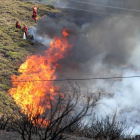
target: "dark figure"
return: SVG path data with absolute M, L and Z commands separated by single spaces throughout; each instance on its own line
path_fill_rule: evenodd
M 19 22 L 18 20 L 16 23 L 16 28 L 21 29 L 21 25 L 20 27 Z
M 34 11 L 32 17 L 36 23 L 37 20 L 36 17 L 37 17 L 37 13 L 35 12 Z

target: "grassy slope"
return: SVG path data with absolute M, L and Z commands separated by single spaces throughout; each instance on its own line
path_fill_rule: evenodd
M 11 75 L 18 74 L 17 70 L 21 63 L 25 61 L 26 57 L 27 56 L 35 51 L 36 47 L 35 47 L 37 43 L 33 43 L 30 39 L 25 40 L 21 39 L 23 38 L 23 33 L 20 29 L 16 29 L 15 26 L 16 20 L 19 20 L 21 25 L 27 24 L 29 26 L 33 25 L 34 23 L 33 19 L 31 18 L 32 14 L 32 7 L 35 5 L 39 8 L 38 12 L 38 16 L 40 17 L 46 15 L 48 11 L 57 12 L 57 10 L 53 9 L 52 10 L 49 6 L 33 4 L 29 2 L 25 2 L 17 0 L 0 0 L 0 112 L 3 111 L 9 111 L 10 107 L 14 105 L 13 101 L 12 100 L 7 93 L 7 92 L 11 86 Z

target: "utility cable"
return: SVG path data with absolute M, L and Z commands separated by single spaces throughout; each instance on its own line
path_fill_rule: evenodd
M 58 7 L 69 9 L 82 11 L 94 13 L 97 13 L 106 15 L 110 15 L 120 17 L 124 17 L 135 18 L 139 19 L 140 17 L 140 16 L 132 16 L 126 15 L 114 14 L 106 12 L 100 12 L 92 10 L 93 11 L 89 10 L 80 9 L 69 7 L 64 7 L 60 6 Z M 57 4 L 57 6 L 58 6 L 58 5 Z
M 131 18 L 140 19 L 140 16 L 132 16 L 126 15 L 114 14 L 106 12 L 100 12 L 92 10 L 93 11 L 89 10 L 79 9 L 70 7 L 66 7 L 58 5 L 59 4 L 52 4 L 55 6 L 62 8 L 75 10 L 82 11 L 86 12 L 95 13 L 101 14 L 114 16 L 119 17 L 126 17 Z M 35 3 L 48 4 L 45 2 L 41 2 L 34 1 Z
M 78 3 L 87 4 L 97 6 L 104 7 L 117 9 L 130 11 L 135 12 L 140 12 L 140 10 L 132 9 L 119 7 L 111 6 L 98 4 L 90 3 L 86 2 L 82 2 L 78 0 L 68 0 L 70 1 Z
M 95 78 L 97 77 L 89 78 L 85 78 L 77 79 L 79 78 L 75 79 L 71 79 L 71 78 L 66 79 L 62 79 L 48 80 L 33 80 L 27 81 L 29 80 L 25 81 L 11 81 L 14 82 L 36 82 L 42 81 L 46 82 L 44 81 L 49 82 L 53 82 L 51 81 L 56 82 L 69 81 L 83 81 L 96 80 L 106 80 L 119 79 L 129 79 L 136 78 L 140 78 L 140 76 L 128 76 L 120 77 L 122 76 L 118 77 L 120 76 L 116 77 L 99 77 Z

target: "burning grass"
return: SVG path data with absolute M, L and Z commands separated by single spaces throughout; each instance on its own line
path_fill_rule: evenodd
M 1 25 L 0 32 L 0 95 L 4 96 L 11 86 L 11 83 L 9 82 L 11 75 L 18 74 L 17 69 L 20 65 L 20 64 L 24 62 L 27 56 L 31 53 L 35 52 L 36 48 L 33 43 L 29 40 L 24 40 L 22 39 L 23 35 L 22 31 L 15 28 L 15 21 L 19 19 L 22 26 L 25 24 L 29 26 L 34 24 L 34 22 L 31 17 L 32 13 L 32 7 L 35 5 L 31 3 L 26 3 L 22 1 L 18 0 L 0 0 L 0 6 L 1 4 L 0 13 L 0 27 Z M 38 13 L 39 18 L 40 17 L 46 15 L 48 11 L 53 11 L 57 12 L 57 10 L 55 9 L 50 9 L 48 10 L 47 6 L 40 4 L 42 5 L 34 4 L 40 9 Z M 5 100 L 0 100 L 0 107 L 9 105 L 9 96 L 5 96 L 7 97 L 3 99 Z M 3 111 L 5 111 L 4 108 Z
M 50 108 L 50 107 L 46 101 L 48 100 L 48 94 L 51 99 L 55 100 L 55 97 L 58 93 L 62 96 L 64 96 L 60 93 L 54 92 L 58 89 L 54 88 L 53 81 L 43 81 L 46 80 L 55 80 L 56 78 L 55 71 L 58 65 L 58 60 L 63 59 L 71 50 L 73 46 L 72 44 L 69 44 L 67 38 L 68 34 L 66 29 L 62 31 L 63 36 L 61 37 L 54 37 L 54 40 L 51 42 L 50 47 L 47 51 L 44 52 L 44 55 L 35 55 L 28 57 L 26 61 L 20 66 L 19 70 L 22 74 L 18 76 L 14 75 L 12 76 L 13 88 L 9 90 L 9 93 L 15 101 L 21 108 L 30 111 L 28 112 L 33 112 L 33 115 L 36 115 L 36 113 L 39 107 L 39 114 L 42 114 L 45 110 L 45 108 Z M 42 106 L 42 102 L 44 103 Z

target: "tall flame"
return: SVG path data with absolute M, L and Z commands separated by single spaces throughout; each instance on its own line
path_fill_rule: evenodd
M 36 115 L 37 113 L 42 114 L 45 110 L 45 108 L 50 108 L 49 101 L 47 101 L 48 95 L 53 101 L 56 94 L 59 94 L 55 92 L 55 88 L 53 85 L 53 81 L 43 81 L 46 80 L 55 80 L 56 78 L 55 72 L 58 65 L 58 60 L 63 59 L 68 53 L 72 49 L 73 45 L 68 43 L 67 37 L 68 35 L 67 29 L 64 29 L 62 33 L 64 35 L 61 37 L 54 37 L 53 41 L 50 44 L 50 48 L 46 51 L 45 51 L 44 55 L 34 55 L 29 57 L 28 56 L 26 61 L 21 65 L 18 71 L 22 73 L 18 76 L 14 75 L 11 77 L 13 86 L 8 92 L 15 101 L 17 105 L 19 105 L 22 109 L 27 111 L 27 113 L 32 111 L 32 115 Z

